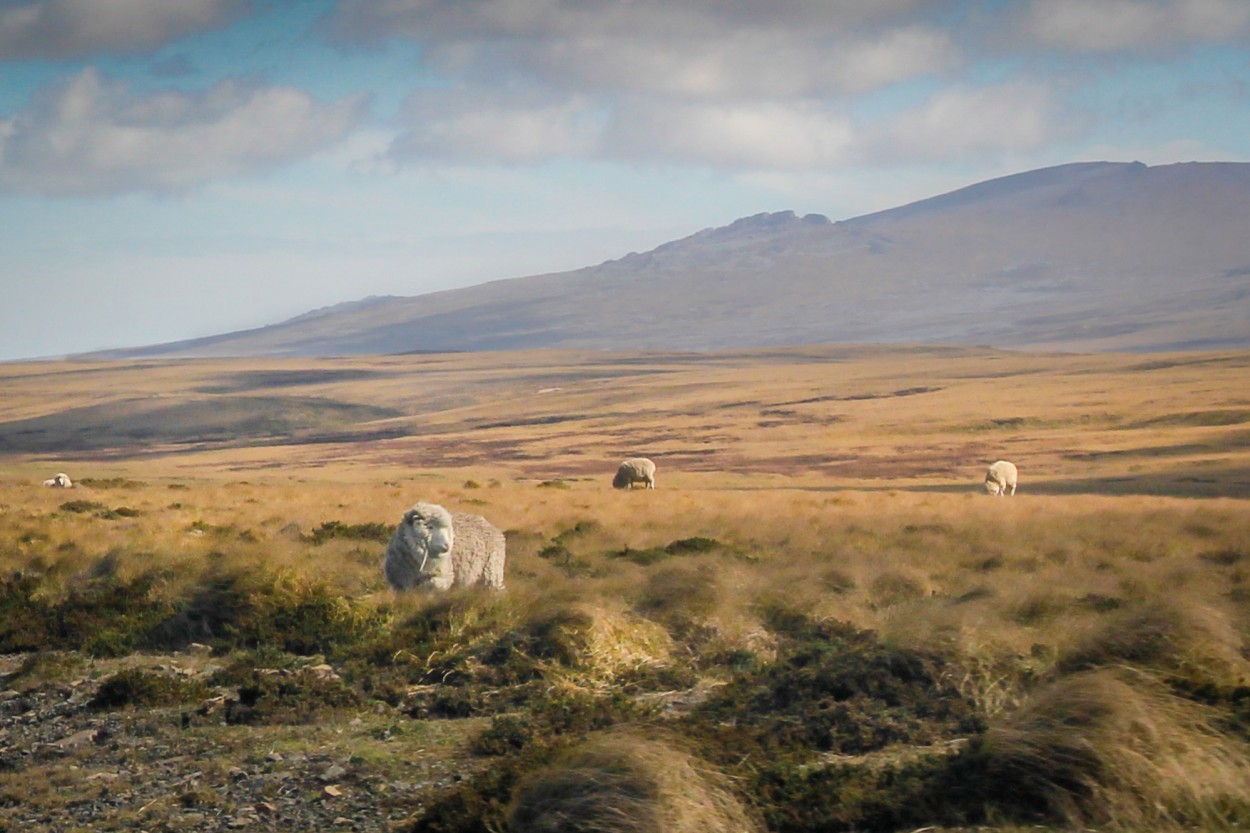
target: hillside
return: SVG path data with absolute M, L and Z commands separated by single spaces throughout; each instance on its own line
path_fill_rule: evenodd
M 1138 163 L 1080 163 L 1007 176 L 887 211 L 838 222 L 786 212 L 759 214 L 639 253 L 575 271 L 519 278 L 414 297 L 371 298 L 324 309 L 270 327 L 99 355 L 114 357 L 173 356 L 313 355 L 547 348 L 698 350 L 821 343 L 937 343 L 1082 350 L 1154 350 L 1250 346 L 1250 238 L 1244 231 L 1250 200 L 1250 164 L 1196 163 L 1151 167 Z

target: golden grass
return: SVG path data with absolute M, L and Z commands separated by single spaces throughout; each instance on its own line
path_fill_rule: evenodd
M 384 545 L 369 541 L 335 540 L 313 545 L 308 534 L 325 522 L 392 524 L 413 499 L 430 499 L 485 515 L 510 535 L 507 606 L 517 618 L 541 605 L 582 603 L 604 634 L 639 616 L 669 627 L 693 619 L 726 647 L 768 652 L 759 611 L 771 603 L 877 630 L 888 642 L 957 656 L 1013 658 L 1039 673 L 1141 659 L 1228 685 L 1248 676 L 1242 653 L 1250 624 L 1244 605 L 1250 559 L 1250 506 L 1241 501 L 1136 497 L 1046 496 L 1001 500 L 976 495 L 892 492 L 827 493 L 788 489 L 745 491 L 678 489 L 621 493 L 600 482 L 574 482 L 569 490 L 543 489 L 523 482 L 473 490 L 445 480 L 403 485 L 331 482 L 226 482 L 183 479 L 178 490 L 156 479 L 123 489 L 50 490 L 11 483 L 0 485 L 0 532 L 5 570 L 33 570 L 54 579 L 43 592 L 63 591 L 103 570 L 125 580 L 155 571 L 170 597 L 189 590 L 208 570 L 244 572 L 260 569 L 292 586 L 319 585 L 371 604 L 394 604 L 379 567 Z M 645 550 L 699 535 L 722 545 L 711 552 L 677 555 L 647 566 L 613 555 L 625 549 Z M 67 498 L 138 508 L 137 517 L 111 519 L 59 509 Z M 539 552 L 558 537 L 581 568 L 571 572 Z M 1133 648 L 1131 639 L 1149 639 L 1149 623 L 1170 629 L 1160 645 Z M 641 654 L 665 654 L 649 637 Z
M 7 449 L 13 476 L 40 480 L 57 470 L 94 478 L 141 468 L 171 476 L 284 479 L 288 476 L 406 482 L 427 471 L 487 483 L 493 479 L 611 478 L 619 459 L 640 452 L 658 460 L 660 486 L 965 489 L 980 481 L 986 463 L 1004 456 L 1021 464 L 1021 494 L 1089 492 L 1210 496 L 1250 494 L 1250 403 L 1242 393 L 1250 354 L 1234 353 L 1155 356 L 1027 354 L 965 348 L 817 347 L 709 354 L 534 352 L 424 356 L 98 363 L 44 362 L 0 367 L 6 395 L 0 406 L 0 449 Z M 327 417 L 348 423 L 320 428 L 314 413 L 305 427 L 287 420 L 310 402 L 323 402 Z M 346 407 L 367 406 L 400 415 L 373 419 Z M 135 432 L 154 421 L 161 431 L 145 438 Z M 107 420 L 82 409 L 108 406 Z M 255 420 L 240 420 L 239 412 L 255 411 Z
M 1074 826 L 1110 825 L 1118 829 L 1157 829 L 1198 825 L 1208 829 L 1234 824 L 1250 810 L 1250 756 L 1245 744 L 1217 730 L 1214 713 L 1195 703 L 1177 697 L 1160 684 L 1139 673 L 1101 669 L 1070 676 L 1036 692 L 1022 708 L 991 729 L 984 740 L 984 754 L 1005 785 L 1047 803 L 1051 812 Z
M 564 755 L 555 765 L 522 780 L 509 813 L 509 829 L 517 833 L 537 833 L 541 831 L 596 831 L 600 833 L 748 833 L 762 828 L 741 806 L 724 779 L 671 741 L 648 738 L 625 732 L 613 732 L 593 737 Z

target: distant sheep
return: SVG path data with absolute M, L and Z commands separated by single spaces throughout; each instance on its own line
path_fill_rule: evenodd
M 645 458 L 632 458 L 624 461 L 620 464 L 612 483 L 613 487 L 619 489 L 631 489 L 635 483 L 644 483 L 644 488 L 655 489 L 655 481 L 656 465 L 652 460 Z
M 45 487 L 62 488 L 72 488 L 73 485 L 69 477 L 64 473 L 58 473 L 53 477 L 42 482 Z
M 1018 478 L 1017 467 L 1011 462 L 1000 460 L 991 464 L 988 468 L 985 479 L 984 486 L 988 494 L 997 496 L 1014 495 L 1016 491 Z
M 505 539 L 501 531 L 480 516 L 450 512 L 438 504 L 419 502 L 408 509 L 388 544 L 383 566 L 387 582 L 398 591 L 422 586 L 440 590 L 456 587 L 479 585 L 502 590 L 504 586 Z

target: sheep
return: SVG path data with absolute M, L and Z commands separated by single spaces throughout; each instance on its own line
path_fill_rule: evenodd
M 644 488 L 655 489 L 655 482 L 656 464 L 648 458 L 631 458 L 621 462 L 612 483 L 613 488 L 622 489 L 632 489 L 635 483 L 644 483 Z
M 481 516 L 450 512 L 438 504 L 418 502 L 408 510 L 389 541 L 383 564 L 384 573 L 389 584 L 398 591 L 421 586 L 442 590 L 454 587 L 480 585 L 499 590 L 504 589 L 505 540 L 502 532 Z
M 72 488 L 73 485 L 69 477 L 64 473 L 58 473 L 53 477 L 42 482 L 45 487 L 62 488 Z
M 1014 495 L 1016 491 L 1018 475 L 1017 468 L 1013 463 L 1002 460 L 998 460 L 989 466 L 985 477 L 984 486 L 987 493 L 994 496 Z

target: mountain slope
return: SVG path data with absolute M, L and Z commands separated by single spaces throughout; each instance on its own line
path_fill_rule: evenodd
M 1151 167 L 1136 163 L 1079 163 L 1003 177 L 898 208 L 835 223 L 819 215 L 761 214 L 613 261 L 570 272 L 511 279 L 415 297 L 372 299 L 317 311 L 272 327 L 110 354 L 129 356 L 318 355 L 552 347 L 706 349 L 826 342 L 931 342 L 1084 349 L 1177 349 L 1250 345 L 1250 164 L 1196 163 Z

